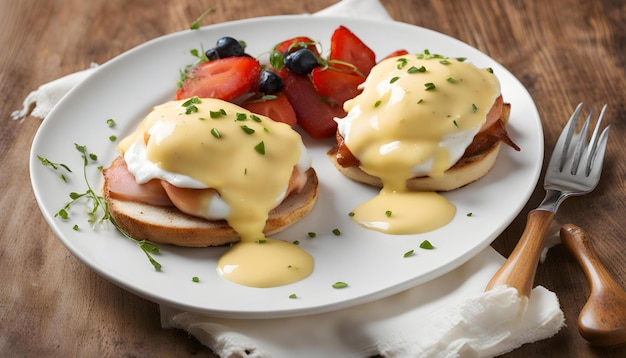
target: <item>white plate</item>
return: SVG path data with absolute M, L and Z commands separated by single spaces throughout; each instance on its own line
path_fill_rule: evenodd
M 222 317 L 245 318 L 285 317 L 330 311 L 382 298 L 435 278 L 459 266 L 489 245 L 520 212 L 535 187 L 541 169 L 543 154 L 543 135 L 539 117 L 532 99 L 517 79 L 503 67 L 481 52 L 457 40 L 436 32 L 407 24 L 343 18 L 327 18 L 304 15 L 261 18 L 219 24 L 193 31 L 189 30 L 155 39 L 125 53 L 102 66 L 64 98 L 42 124 L 33 142 L 30 163 L 31 176 L 34 193 L 46 220 L 64 245 L 81 261 L 115 284 L 155 302 Z M 87 222 L 86 206 L 75 205 L 67 222 L 53 215 L 69 201 L 69 192 L 85 192 L 85 182 L 82 178 L 82 160 L 73 143 L 87 145 L 89 152 L 97 154 L 99 165 L 107 166 L 117 154 L 109 135 L 123 137 L 131 131 L 153 106 L 173 98 L 180 69 L 194 60 L 188 51 L 201 45 L 208 50 L 220 36 L 230 36 L 247 41 L 249 54 L 261 55 L 278 42 L 294 36 L 303 35 L 322 41 L 325 52 L 332 32 L 339 25 L 345 25 L 374 50 L 379 59 L 397 49 L 404 48 L 412 52 L 420 52 L 426 49 L 452 57 L 466 57 L 479 67 L 491 67 L 499 78 L 505 100 L 513 104 L 509 129 L 512 139 L 523 149 L 519 153 L 504 146 L 493 170 L 479 181 L 446 195 L 457 207 L 457 215 L 449 225 L 428 234 L 401 236 L 390 236 L 363 229 L 351 222 L 347 215 L 355 206 L 375 194 L 376 190 L 353 183 L 340 175 L 325 156 L 330 141 L 316 142 L 305 138 L 321 182 L 319 200 L 312 212 L 299 223 L 275 237 L 290 240 L 299 240 L 302 247 L 314 256 L 316 265 L 313 275 L 301 282 L 277 288 L 261 289 L 239 286 L 221 279 L 216 272 L 216 261 L 226 248 L 191 249 L 163 246 L 156 259 L 163 265 L 162 272 L 156 272 L 140 249 L 113 229 L 91 228 Z M 73 170 L 68 183 L 63 183 L 51 169 L 41 165 L 36 155 L 66 164 Z M 94 187 L 99 188 L 101 178 L 96 166 L 88 167 L 87 176 Z M 434 251 L 419 249 L 419 244 L 427 238 L 435 247 Z M 336 281 L 344 281 L 350 286 L 342 289 L 331 288 Z M 111 117 L 118 124 L 110 129 L 105 122 Z M 415 249 L 415 255 L 403 259 L 403 253 Z M 340 237 L 331 233 L 336 228 L 341 229 Z M 311 239 L 306 235 L 315 231 L 318 237 Z M 191 282 L 196 275 L 201 282 Z M 288 298 L 295 293 L 298 299 Z M 76 223 L 80 230 L 72 230 Z

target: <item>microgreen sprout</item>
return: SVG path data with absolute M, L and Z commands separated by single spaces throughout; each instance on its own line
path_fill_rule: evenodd
M 211 7 L 206 10 L 190 25 L 190 29 L 192 30 L 196 30 L 199 29 L 200 25 L 200 23 L 207 15 L 216 11 L 216 9 L 215 7 Z
M 137 240 L 120 227 L 110 214 L 107 202 L 103 198 L 94 191 L 87 177 L 87 168 L 91 162 L 97 161 L 97 155 L 88 152 L 87 147 L 83 145 L 75 144 L 75 147 L 81 155 L 83 159 L 83 178 L 87 187 L 86 191 L 82 193 L 71 192 L 69 196 L 71 200 L 53 216 L 60 217 L 66 221 L 69 217 L 69 211 L 72 205 L 81 200 L 86 200 L 91 204 L 91 208 L 88 214 L 88 222 L 92 224 L 103 224 L 109 220 L 113 225 L 122 235 L 136 243 L 146 255 L 156 271 L 161 271 L 161 264 L 151 256 L 160 252 L 159 246 L 151 242 L 144 240 Z M 59 164 L 53 163 L 47 160 L 42 160 L 42 164 L 46 166 L 58 165 L 71 172 L 67 166 Z M 75 224 L 74 230 L 79 229 Z
M 50 160 L 39 155 L 37 155 L 37 157 L 43 166 L 49 167 L 58 172 L 61 168 L 66 170 L 69 174 L 70 173 L 72 172 L 70 168 L 66 165 L 61 163 L 57 163 L 50 161 Z M 62 181 L 67 182 L 67 177 L 63 174 L 59 174 L 59 178 L 60 177 Z

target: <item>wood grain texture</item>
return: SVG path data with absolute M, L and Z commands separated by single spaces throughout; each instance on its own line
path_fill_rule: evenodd
M 121 289 L 96 274 L 72 256 L 55 237 L 40 214 L 29 183 L 28 159 L 31 142 L 41 121 L 37 117 L 15 122 L 9 119 L 11 112 L 20 108 L 25 96 L 40 85 L 69 73 L 88 68 L 91 62 L 102 63 L 135 46 L 159 36 L 185 29 L 204 10 L 213 6 L 218 10 L 205 19 L 204 24 L 261 16 L 313 12 L 332 4 L 335 0 L 270 1 L 222 0 L 188 0 L 166 1 L 136 0 L 0 0 L 0 189 L 0 355 L 17 357 L 48 356 L 214 357 L 212 353 L 184 332 L 160 329 L 158 306 Z M 605 119 L 612 127 L 603 176 L 597 189 L 590 195 L 570 199 L 563 204 L 556 218 L 559 223 L 575 223 L 595 237 L 594 248 L 609 272 L 622 287 L 626 287 L 626 153 L 622 146 L 626 133 L 626 4 L 620 0 L 556 0 L 552 1 L 492 0 L 457 1 L 451 0 L 380 0 L 394 19 L 435 30 L 457 38 L 483 51 L 510 70 L 527 88 L 535 101 L 544 126 L 546 151 L 550 152 L 562 127 L 576 104 L 581 101 L 599 106 L 606 102 L 610 105 Z M 568 325 L 553 338 L 524 346 L 505 356 L 510 357 L 566 356 L 571 357 L 617 357 L 626 355 L 625 349 L 592 348 L 577 332 L 576 319 L 589 294 L 589 288 L 583 272 L 573 257 L 560 245 L 550 250 L 546 261 L 538 267 L 536 282 L 558 294 Z M 544 194 L 539 185 L 525 208 L 492 245 L 505 256 L 511 252 L 523 230 L 527 213 L 538 205 Z M 418 38 L 410 47 L 420 49 Z

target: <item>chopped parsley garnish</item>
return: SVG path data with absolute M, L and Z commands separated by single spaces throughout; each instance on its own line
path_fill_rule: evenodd
M 344 282 L 338 281 L 333 284 L 332 287 L 336 289 L 340 289 L 348 287 L 348 284 Z
M 426 68 L 423 66 L 419 67 L 411 66 L 407 71 L 407 73 L 412 74 L 417 73 L 421 73 L 426 72 Z
M 406 258 L 413 255 L 414 254 L 414 250 L 412 249 L 408 251 L 403 254 L 403 258 Z
M 298 298 L 296 294 L 294 293 L 295 294 L 290 294 L 289 297 L 290 299 L 294 299 Z
M 434 90 L 436 87 L 434 83 L 430 82 L 424 84 L 425 88 L 425 90 L 429 91 L 430 90 Z
M 192 281 L 198 283 L 199 281 L 199 277 L 195 276 L 193 278 L 192 276 Z
M 115 126 L 115 121 L 112 119 L 107 119 L 107 121 L 106 122 L 109 127 L 111 127 Z
M 211 132 L 212 135 L 216 138 L 221 138 L 221 135 L 217 128 L 212 128 L 210 132 Z
M 254 148 L 254 150 L 258 153 L 262 155 L 265 155 L 265 146 L 263 141 L 259 142 Z
M 394 83 L 400 79 L 400 77 L 396 76 L 390 79 L 390 83 Z
M 249 127 L 245 125 L 242 125 L 241 128 L 246 134 L 251 134 L 255 133 L 255 130 L 254 129 Z
M 475 104 L 472 104 L 472 112 L 475 113 L 477 112 L 478 108 Z
M 209 111 L 209 116 L 214 119 L 222 117 L 227 115 L 226 111 L 224 109 L 220 109 L 216 111 Z
M 392 213 L 392 212 L 391 210 L 387 210 L 385 213 L 385 214 L 387 217 L 391 217 Z
M 341 235 L 341 231 L 337 228 L 336 228 L 332 230 L 332 233 L 337 236 Z
M 434 248 L 432 244 L 427 240 L 424 240 L 420 245 L 419 247 L 423 249 L 432 249 Z
M 308 232 L 307 234 L 310 238 L 314 238 L 318 235 L 314 232 Z

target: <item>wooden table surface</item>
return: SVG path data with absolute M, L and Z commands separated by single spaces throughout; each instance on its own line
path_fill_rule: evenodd
M 20 122 L 9 119 L 11 112 L 20 108 L 25 96 L 40 85 L 67 74 L 87 68 L 92 62 L 103 63 L 117 55 L 155 37 L 186 29 L 201 12 L 210 7 L 217 9 L 203 24 L 270 15 L 314 12 L 332 4 L 334 0 L 266 1 L 224 0 L 192 0 L 162 1 L 140 0 L 0 0 L 0 189 L 0 356 L 129 356 L 134 357 L 183 356 L 214 356 L 209 350 L 183 331 L 160 329 L 158 305 L 117 287 L 99 276 L 71 255 L 55 237 L 40 213 L 31 188 L 28 167 L 30 145 L 41 120 L 31 116 Z M 381 0 L 393 19 L 438 31 L 457 38 L 481 50 L 508 68 L 526 87 L 534 99 L 543 121 L 546 151 L 550 153 L 563 123 L 579 101 L 597 105 L 610 104 L 605 120 L 613 126 L 601 183 L 592 195 L 566 200 L 558 214 L 559 223 L 576 223 L 592 235 L 598 255 L 621 286 L 626 288 L 626 152 L 623 141 L 626 136 L 626 65 L 626 4 L 616 0 L 496 1 Z M 543 356 L 625 356 L 626 349 L 593 349 L 576 331 L 577 315 L 590 291 L 583 272 L 560 244 L 549 252 L 546 262 L 538 268 L 536 282 L 558 294 L 568 324 L 555 337 L 522 347 L 506 356 L 510 357 Z M 511 252 L 523 230 L 526 213 L 540 202 L 543 192 L 540 184 L 523 211 L 492 245 L 505 256 Z

